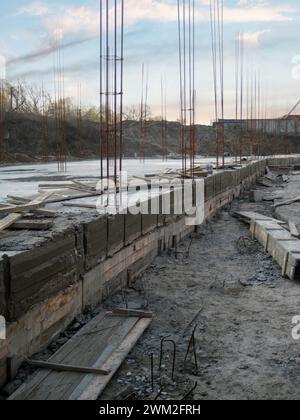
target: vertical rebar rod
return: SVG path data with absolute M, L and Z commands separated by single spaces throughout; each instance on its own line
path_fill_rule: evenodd
M 213 75 L 214 89 L 215 111 L 216 148 L 216 157 L 217 167 L 219 167 L 219 159 L 221 158 L 223 168 L 225 164 L 225 141 L 224 118 L 224 34 L 223 30 L 224 14 L 224 5 L 223 0 L 210 0 L 211 35 L 212 53 Z
M 109 52 L 110 54 L 109 45 L 109 31 L 110 27 L 109 22 L 109 0 L 106 0 L 106 90 L 105 94 L 106 98 L 106 118 L 105 116 L 106 124 L 106 131 L 105 129 L 106 135 L 105 139 L 106 155 L 106 172 L 107 182 L 108 182 L 110 174 L 110 164 L 109 166 L 110 158 L 110 146 L 109 142 L 110 138 L 109 132 L 110 128 L 110 117 L 109 110 L 110 106 L 109 101 L 109 83 L 110 79 L 109 74 Z
M 100 42 L 100 106 L 99 113 L 100 111 L 99 120 L 99 133 L 100 139 L 99 137 L 100 145 L 100 172 L 101 180 L 103 180 L 104 173 L 103 170 L 103 115 L 103 5 L 102 0 L 99 1 L 100 9 L 100 14 L 99 16 L 100 20 L 99 24 Z
M 120 59 L 121 63 L 120 76 L 120 147 L 120 153 L 119 166 L 120 174 L 122 170 L 123 148 L 123 87 L 124 65 L 124 0 L 121 0 L 121 52 Z
M 178 0 L 177 6 L 178 24 L 178 40 L 179 62 L 179 70 L 180 78 L 179 82 L 180 96 L 180 150 L 182 163 L 181 164 L 182 177 L 190 176 L 194 178 L 195 144 L 195 100 L 196 96 L 195 89 L 195 0 Z

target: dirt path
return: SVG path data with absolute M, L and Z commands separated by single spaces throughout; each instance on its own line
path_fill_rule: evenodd
M 294 341 L 291 335 L 292 317 L 300 313 L 300 284 L 282 278 L 280 269 L 262 250 L 258 243 L 252 241 L 247 226 L 231 216 L 228 210 L 222 212 L 205 226 L 193 238 L 189 257 L 185 260 L 181 254 L 177 260 L 174 255 L 164 255 L 156 259 L 154 263 L 135 284 L 135 290 L 127 290 L 129 307 L 137 307 L 145 302 L 145 295 L 149 303 L 149 308 L 156 314 L 150 329 L 145 333 L 103 395 L 103 399 L 114 399 L 118 393 L 131 385 L 137 398 L 154 398 L 159 392 L 161 376 L 162 393 L 157 399 L 182 398 L 197 383 L 197 387 L 193 394 L 194 399 L 298 399 L 300 395 L 300 342 Z M 171 352 L 168 342 L 161 375 L 157 372 L 161 338 L 168 335 L 177 342 L 177 356 L 174 383 L 171 379 Z M 183 361 L 192 332 L 195 325 L 198 369 L 197 373 L 191 356 L 183 370 Z M 239 208 L 267 211 L 265 206 L 238 201 L 233 204 L 235 211 Z M 155 386 L 152 393 L 150 377 L 150 352 L 154 352 Z M 107 308 L 122 301 L 118 295 L 106 303 Z M 188 238 L 179 246 L 184 250 L 188 248 L 192 239 Z

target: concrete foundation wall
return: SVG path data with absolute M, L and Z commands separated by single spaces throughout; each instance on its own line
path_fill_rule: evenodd
M 150 264 L 161 250 L 171 248 L 175 237 L 178 242 L 194 230 L 193 226 L 186 226 L 185 217 L 174 215 L 175 194 L 171 191 L 171 204 L 169 214 L 151 215 L 119 215 L 107 217 L 101 216 L 95 220 L 67 231 L 62 235 L 54 238 L 42 246 L 7 258 L 8 267 L 5 271 L 2 259 L 0 263 L 0 309 L 6 313 L 8 323 L 8 339 L 0 342 L 0 385 L 6 382 L 6 358 L 12 355 L 30 355 L 44 347 L 79 313 L 88 306 L 95 307 L 106 297 L 129 283 Z M 267 161 L 263 160 L 237 170 L 218 173 L 205 179 L 205 218 L 209 218 L 220 208 L 231 201 L 260 176 L 265 172 Z M 165 213 L 164 198 L 159 201 L 161 213 Z
M 129 210 L 129 213 L 125 215 L 125 246 L 128 246 L 142 235 L 142 218 L 141 214 L 131 214 Z
M 6 289 L 5 282 L 4 261 L 2 260 L 0 260 L 0 314 L 3 314 L 1 315 L 6 316 L 7 312 L 6 301 Z
M 293 169 L 295 167 L 299 168 L 300 166 L 300 158 L 298 157 L 280 157 L 276 158 L 277 157 L 268 159 L 268 166 L 271 168 L 291 168 Z
M 106 258 L 107 254 L 107 222 L 106 217 L 103 217 L 91 222 L 83 225 L 84 237 L 85 264 L 85 269 L 88 270 L 92 268 L 98 264 Z
M 9 258 L 9 290 L 8 313 L 8 320 L 13 321 L 18 319 L 28 311 L 34 304 L 38 303 L 60 291 L 66 288 L 77 281 L 79 277 L 80 255 L 76 250 L 75 231 L 66 231 L 63 236 L 54 237 L 53 240 L 48 242 L 43 246 L 36 248 L 29 252 L 21 253 Z

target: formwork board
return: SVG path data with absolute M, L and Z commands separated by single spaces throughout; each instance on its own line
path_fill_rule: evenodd
M 94 400 L 98 398 L 127 355 L 138 339 L 151 322 L 151 318 L 129 317 L 111 315 L 109 312 L 102 312 L 85 326 L 48 360 L 49 363 L 102 369 L 107 371 L 108 375 L 82 373 L 65 371 L 58 371 L 46 369 L 40 369 L 10 397 L 10 400 Z
M 55 237 L 51 240 L 39 247 L 34 248 L 30 251 L 22 252 L 8 258 L 9 266 L 9 285 L 8 320 L 12 321 L 23 315 L 29 308 L 73 284 L 78 281 L 81 263 L 80 261 L 83 257 L 78 254 L 76 246 L 76 239 L 74 231 L 71 230 Z

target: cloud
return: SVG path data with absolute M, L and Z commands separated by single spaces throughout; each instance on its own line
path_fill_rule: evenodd
M 260 47 L 261 43 L 261 38 L 264 34 L 269 33 L 272 31 L 268 29 L 264 29 L 266 30 L 261 30 L 253 32 L 244 32 L 243 34 L 243 38 L 246 46 L 250 48 L 256 48 Z
M 279 4 L 275 6 L 266 1 L 258 1 L 240 0 L 235 7 L 224 7 L 224 23 L 231 23 L 272 22 L 281 22 L 293 20 L 293 13 L 295 13 L 295 8 L 286 3 Z M 79 32 L 84 32 L 90 35 L 96 35 L 99 31 L 99 13 L 98 9 L 86 6 L 64 8 L 58 19 L 53 15 L 48 15 L 44 21 L 44 25 L 51 34 L 55 34 L 59 26 L 63 34 L 73 34 Z M 125 3 L 125 25 L 128 27 L 140 22 L 150 21 L 155 22 L 177 22 L 177 1 L 147 0 L 127 0 Z M 200 0 L 196 5 L 196 10 L 195 17 L 197 22 L 209 22 L 210 18 L 209 4 L 209 0 Z M 113 19 L 113 11 L 111 10 L 111 19 Z
M 49 13 L 49 7 L 46 5 L 40 2 L 34 2 L 30 4 L 29 4 L 26 6 L 19 8 L 16 14 L 18 16 L 26 15 L 29 16 L 43 16 Z
M 7 61 L 7 66 L 15 65 L 24 64 L 46 57 L 50 55 L 59 49 L 61 50 L 83 44 L 90 41 L 94 39 L 94 37 L 87 37 L 83 38 L 76 39 L 62 44 L 54 42 L 48 46 L 42 49 L 38 50 L 32 52 L 19 57 L 15 57 Z

